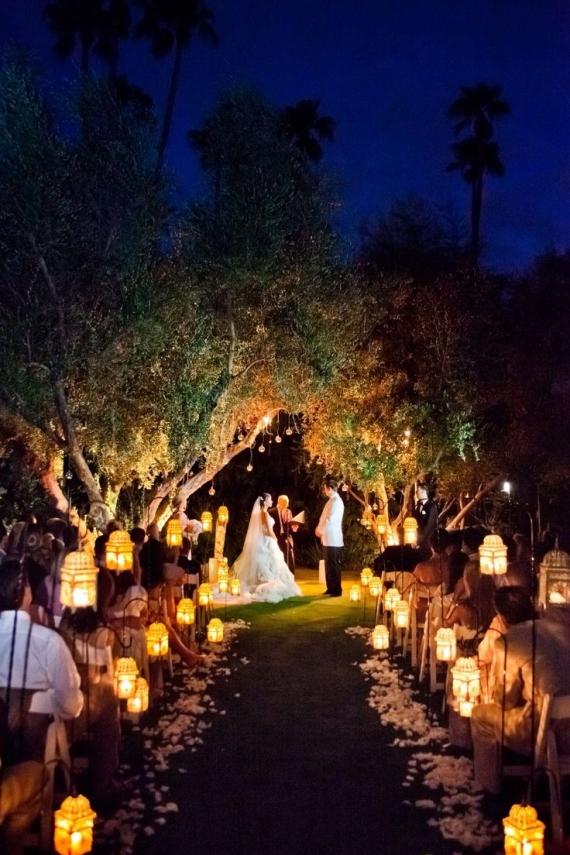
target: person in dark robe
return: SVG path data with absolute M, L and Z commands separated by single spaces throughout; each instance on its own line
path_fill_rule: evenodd
M 278 546 L 282 552 L 291 574 L 295 575 L 295 563 L 293 533 L 298 528 L 292 524 L 292 513 L 289 507 L 289 498 L 285 495 L 280 495 L 277 500 L 277 504 L 275 508 L 269 510 L 270 515 L 275 519 L 275 526 L 274 531 L 277 538 Z

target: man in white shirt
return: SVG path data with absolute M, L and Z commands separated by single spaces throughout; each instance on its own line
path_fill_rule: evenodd
M 323 494 L 327 497 L 327 501 L 322 512 L 315 534 L 321 541 L 323 548 L 325 564 L 326 589 L 325 594 L 334 597 L 342 596 L 341 577 L 343 548 L 344 544 L 342 528 L 342 522 L 344 510 L 344 504 L 338 492 L 338 483 L 333 479 L 329 478 L 323 484 Z

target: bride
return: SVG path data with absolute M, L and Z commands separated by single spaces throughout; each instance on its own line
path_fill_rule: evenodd
M 272 504 L 272 497 L 267 493 L 259 497 L 254 504 L 242 552 L 235 562 L 233 568 L 240 581 L 244 593 L 256 601 L 275 603 L 293 596 L 301 596 L 302 593 L 287 565 L 277 542 L 277 538 L 273 531 L 274 521 L 267 512 Z

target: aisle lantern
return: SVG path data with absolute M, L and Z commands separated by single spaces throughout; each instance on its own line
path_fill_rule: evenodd
M 375 626 L 372 635 L 372 644 L 375 650 L 385 650 L 389 648 L 389 633 L 387 627 L 382 624 Z
M 97 600 L 97 579 L 98 569 L 94 563 L 93 559 L 87 552 L 79 551 L 72 551 L 66 556 L 61 570 L 60 600 L 62 605 L 74 610 L 81 607 L 95 607 Z
M 504 847 L 505 855 L 543 855 L 544 849 L 544 838 L 545 824 L 539 820 L 536 810 L 530 805 L 515 804 L 511 807 L 508 818 L 503 819 L 504 833 Z
M 403 540 L 404 544 L 415 546 L 417 545 L 418 531 L 418 524 L 416 518 L 408 516 L 404 519 L 403 528 Z
M 198 605 L 206 607 L 212 605 L 213 601 L 213 596 L 211 587 L 209 583 L 202 583 L 198 589 Z
M 223 641 L 224 632 L 223 628 L 223 624 L 221 620 L 217 618 L 214 618 L 209 621 L 207 629 L 207 636 L 208 642 L 218 643 Z
M 379 597 L 382 587 L 381 579 L 377 576 L 372 576 L 369 582 L 369 592 L 372 597 Z
M 389 528 L 387 534 L 387 545 L 391 546 L 395 545 L 399 545 L 399 536 L 396 530 Z
M 195 608 L 193 600 L 189 598 L 182 598 L 178 603 L 176 613 L 176 621 L 179 626 L 189 626 L 195 623 Z
M 384 601 L 385 605 L 385 609 L 388 611 L 393 611 L 396 605 L 400 602 L 401 598 L 400 593 L 396 587 L 391 587 L 393 588 L 388 589 L 385 595 Z
M 114 688 L 116 697 L 121 700 L 127 700 L 134 696 L 136 688 L 136 682 L 138 675 L 138 669 L 136 661 L 130 657 L 121 657 L 116 660 L 114 676 Z
M 241 587 L 239 578 L 232 578 L 230 582 L 230 592 L 232 596 L 239 596 Z
M 400 600 L 395 606 L 393 610 L 395 627 L 399 629 L 405 629 L 409 627 L 410 608 L 409 603 L 405 600 Z
M 229 569 L 226 557 L 219 560 L 219 562 L 217 570 L 218 580 L 225 579 L 227 580 L 229 577 Z
M 361 588 L 359 584 L 355 584 L 351 586 L 349 594 L 349 601 L 355 603 L 360 602 L 361 598 Z
M 149 706 L 149 687 L 147 681 L 143 678 L 139 677 L 136 682 L 136 687 L 134 696 L 128 699 L 127 704 L 127 710 L 129 713 L 138 714 L 146 712 Z
M 227 577 L 222 577 L 218 579 L 218 588 L 220 593 L 227 593 L 229 588 L 229 582 Z
M 539 594 L 539 603 L 544 606 L 549 605 L 570 605 L 570 554 L 557 548 L 546 553 L 540 565 Z
M 168 653 L 169 645 L 168 631 L 163 623 L 159 622 L 153 622 L 148 628 L 146 633 L 147 643 L 147 652 L 149 656 L 154 657 L 164 656 Z
M 166 545 L 171 548 L 181 547 L 183 540 L 183 529 L 181 521 L 176 518 L 168 520 L 166 532 Z
M 223 525 L 227 525 L 229 518 L 229 511 L 227 507 L 222 505 L 218 508 L 217 515 L 217 522 Z
M 479 697 L 481 692 L 480 677 L 480 670 L 473 658 L 467 657 L 459 657 L 452 669 L 452 688 L 453 696 L 459 701 L 463 700 L 476 701 Z
M 208 532 L 212 532 L 213 528 L 213 518 L 212 513 L 208 511 L 204 511 L 201 515 L 201 521 L 203 529 L 203 532 L 207 533 Z
M 97 815 L 91 808 L 89 800 L 83 794 L 76 797 L 68 796 L 54 814 L 54 851 L 60 855 L 82 855 L 91 851 L 93 843 L 93 826 Z
M 479 549 L 480 573 L 486 575 L 501 575 L 507 573 L 507 548 L 499 535 L 492 534 L 485 537 L 482 544 Z
M 133 564 L 133 544 L 128 532 L 121 530 L 111 532 L 107 541 L 105 549 L 105 565 L 108 570 L 119 572 L 128 571 L 132 570 Z
M 474 706 L 474 702 L 470 700 L 460 700 L 458 703 L 460 716 L 470 718 L 472 715 L 473 708 Z
M 361 572 L 360 576 L 361 584 L 364 588 L 368 587 L 373 576 L 374 575 L 372 569 L 366 566 Z
M 388 528 L 388 520 L 386 514 L 379 514 L 376 519 L 376 527 L 378 535 L 381 536 L 386 535 Z
M 456 657 L 456 637 L 453 628 L 441 627 L 437 632 L 435 637 L 436 649 L 436 658 L 438 661 L 449 662 L 454 661 Z

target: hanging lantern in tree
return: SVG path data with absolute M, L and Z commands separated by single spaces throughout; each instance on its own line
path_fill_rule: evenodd
M 492 534 L 485 537 L 482 544 L 479 549 L 480 573 L 486 575 L 501 575 L 507 573 L 507 548 L 499 535 Z
M 454 661 L 456 657 L 456 638 L 454 630 L 452 628 L 442 627 L 437 632 L 435 637 L 436 649 L 436 660 L 446 662 Z
M 410 610 L 409 603 L 405 600 L 400 599 L 400 600 L 395 606 L 393 610 L 395 627 L 399 629 L 406 629 L 409 625 Z
M 76 797 L 68 796 L 54 814 L 54 851 L 60 855 L 82 855 L 91 851 L 93 843 L 93 826 L 97 815 L 91 808 L 89 800 L 81 794 Z
M 217 522 L 223 525 L 227 525 L 229 520 L 229 511 L 227 507 L 222 505 L 218 508 L 217 515 Z
M 171 548 L 181 547 L 183 540 L 183 529 L 181 521 L 176 518 L 168 520 L 166 532 L 166 545 Z
M 198 589 L 198 602 L 199 606 L 206 607 L 212 605 L 213 601 L 213 596 L 211 587 L 209 583 L 202 583 Z
M 570 554 L 557 548 L 546 553 L 540 565 L 539 594 L 539 603 L 544 606 L 549 605 L 570 605 Z
M 193 600 L 189 598 L 182 598 L 178 603 L 176 613 L 176 618 L 178 626 L 189 626 L 195 623 L 195 608 Z
M 204 511 L 201 515 L 201 521 L 203 529 L 203 532 L 207 533 L 208 532 L 212 532 L 213 528 L 213 518 L 212 513 L 208 511 Z
M 139 677 L 136 682 L 135 694 L 127 700 L 127 710 L 129 713 L 138 714 L 146 712 L 149 706 L 149 687 L 147 681 L 143 678 Z
M 224 632 L 223 628 L 223 624 L 221 620 L 217 618 L 214 618 L 209 621 L 207 629 L 207 636 L 208 642 L 218 643 L 223 641 Z
M 114 687 L 116 697 L 121 700 L 127 700 L 135 695 L 136 683 L 138 675 L 138 669 L 136 661 L 130 657 L 121 657 L 116 660 L 114 676 Z
M 232 578 L 230 582 L 230 592 L 232 596 L 239 596 L 241 587 L 239 578 Z
M 121 530 L 111 532 L 107 541 L 105 549 L 105 565 L 108 570 L 118 572 L 128 571 L 132 570 L 133 562 L 133 545 L 128 532 Z
M 361 598 L 361 588 L 359 584 L 355 584 L 350 587 L 349 598 L 350 602 L 354 602 L 355 603 L 360 602 Z
M 379 597 L 382 587 L 381 578 L 373 575 L 369 582 L 369 592 L 372 597 Z
M 374 575 L 372 569 L 366 566 L 361 572 L 360 576 L 361 584 L 364 588 L 368 587 L 373 576 Z
M 543 855 L 544 849 L 544 838 L 545 824 L 538 819 L 537 811 L 530 805 L 515 804 L 511 807 L 508 818 L 503 819 L 504 833 L 504 847 L 505 855 Z
M 382 624 L 375 626 L 372 635 L 372 644 L 375 650 L 385 650 L 389 648 L 389 633 L 387 627 Z
M 459 657 L 452 669 L 452 690 L 454 698 L 460 701 L 463 700 L 476 701 L 479 697 L 481 692 L 480 675 L 480 670 L 473 658 L 469 657 Z
M 386 611 L 393 611 L 396 605 L 400 602 L 401 598 L 400 593 L 396 587 L 391 587 L 393 588 L 388 589 L 385 595 L 384 602 Z
M 408 516 L 404 519 L 403 528 L 403 540 L 404 544 L 415 546 L 417 545 L 418 531 L 418 524 L 416 518 Z
M 157 657 L 166 655 L 168 653 L 169 645 L 168 631 L 163 623 L 159 622 L 153 622 L 148 628 L 146 632 L 147 646 L 147 652 L 150 657 Z
M 97 600 L 97 578 L 98 570 L 92 558 L 87 552 L 79 551 L 73 551 L 66 556 L 62 567 L 60 576 L 61 580 L 60 595 L 61 604 L 73 610 L 82 607 L 95 607 Z

